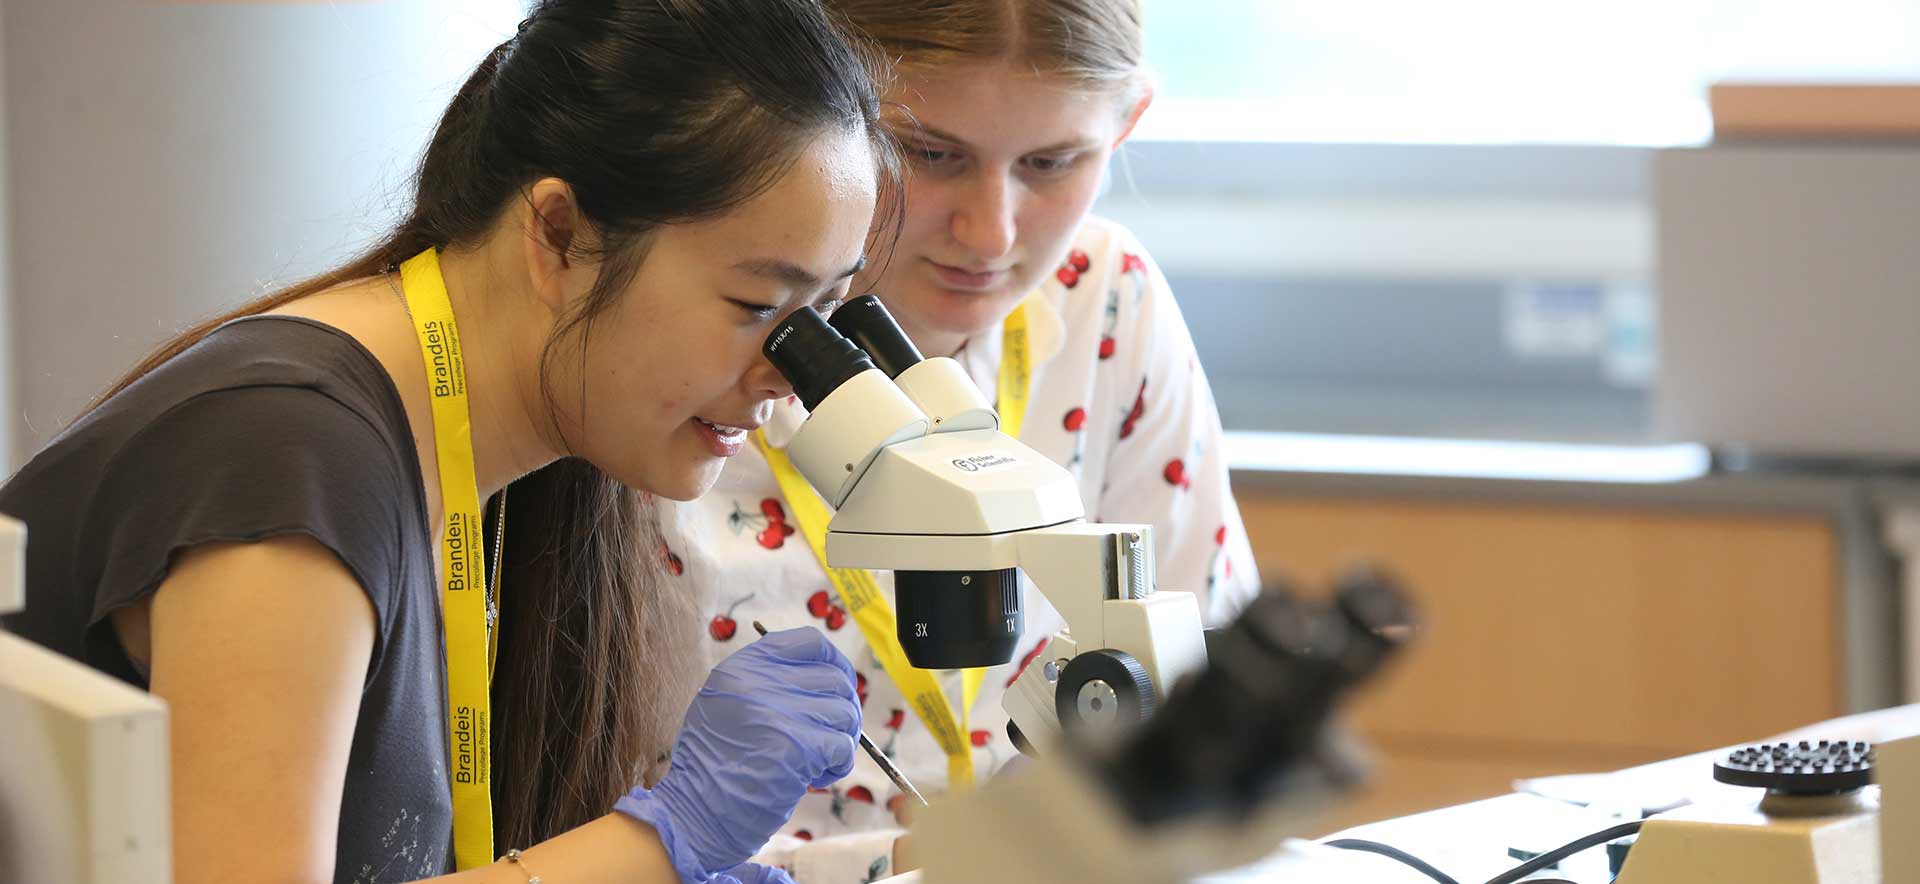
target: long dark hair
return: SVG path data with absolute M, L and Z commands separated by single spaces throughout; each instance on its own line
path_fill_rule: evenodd
M 585 340 L 596 317 L 613 305 L 643 259 L 645 234 L 661 225 L 713 217 L 750 199 L 778 180 L 811 137 L 830 130 L 865 132 L 880 159 L 883 191 L 897 191 L 897 155 L 880 132 L 872 60 L 859 54 L 814 0 L 540 0 L 514 36 L 486 56 L 449 104 L 417 169 L 411 213 L 388 235 L 358 258 L 194 326 L 157 349 L 96 401 L 104 401 L 231 319 L 264 312 L 337 285 L 381 273 L 423 250 L 475 245 L 531 183 L 549 175 L 568 182 L 594 235 L 568 246 L 601 262 L 595 287 L 547 344 L 549 364 L 567 339 Z M 569 457 L 512 484 L 508 504 L 499 663 L 493 684 L 496 845 L 529 845 L 601 815 L 666 753 L 704 662 L 695 600 L 663 578 L 656 527 L 647 496 L 618 484 L 583 460 Z

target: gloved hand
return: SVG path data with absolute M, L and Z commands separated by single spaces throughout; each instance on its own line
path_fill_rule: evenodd
M 668 773 L 651 790 L 639 786 L 616 803 L 614 810 L 653 827 L 683 882 L 702 882 L 747 860 L 786 822 L 809 787 L 823 788 L 845 777 L 852 769 L 861 716 L 851 663 L 815 628 L 800 628 L 770 634 L 723 659 L 692 702 L 674 748 Z

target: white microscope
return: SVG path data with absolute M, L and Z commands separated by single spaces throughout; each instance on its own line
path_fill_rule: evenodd
M 805 307 L 776 327 L 763 348 L 811 412 L 786 453 L 835 512 L 827 530 L 829 565 L 894 571 L 900 641 L 911 663 L 923 669 L 996 665 L 1010 660 L 1022 629 L 1019 572 L 1024 571 L 1067 622 L 1005 696 L 1010 734 L 1023 751 L 1043 760 L 1016 778 L 933 804 L 914 827 L 929 882 L 1052 881 L 1061 877 L 1116 882 L 1169 882 L 1255 860 L 1297 829 L 1304 799 L 1349 782 L 1352 768 L 1329 750 L 1324 724 L 1338 694 L 1371 673 L 1411 632 L 1411 617 L 1396 587 L 1367 573 L 1344 584 L 1332 609 L 1309 609 L 1281 592 L 1263 592 L 1231 626 L 1205 633 L 1191 592 L 1156 592 L 1149 526 L 1087 523 L 1072 474 L 998 430 L 998 417 L 959 365 L 948 358 L 923 359 L 874 296 L 852 299 L 827 321 Z
M 1207 657 L 1199 608 L 1191 592 L 1156 592 L 1149 525 L 1087 523 L 1074 476 L 1041 454 L 998 431 L 999 417 L 957 362 L 948 358 L 923 359 L 875 297 L 852 299 L 834 314 L 831 325 L 809 308 L 793 314 L 766 340 L 765 353 L 790 380 L 810 415 L 786 450 L 796 467 L 836 511 L 825 539 L 831 566 L 894 571 L 899 640 L 916 667 L 947 669 L 995 665 L 1009 661 L 1024 627 L 1018 573 L 1023 570 L 1068 624 L 1048 643 L 1046 659 L 1030 664 L 1006 696 L 1016 742 L 1045 754 L 1067 729 L 1118 730 L 1149 715 L 1171 685 L 1205 665 Z

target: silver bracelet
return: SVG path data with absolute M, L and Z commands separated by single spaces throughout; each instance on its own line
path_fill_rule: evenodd
M 516 848 L 511 848 L 502 859 L 509 863 L 519 867 L 522 872 L 527 875 L 527 884 L 542 884 L 542 878 L 531 871 L 525 864 L 522 851 Z

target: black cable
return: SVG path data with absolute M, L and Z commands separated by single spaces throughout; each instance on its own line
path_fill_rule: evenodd
M 1489 880 L 1486 884 L 1512 884 L 1539 870 L 1550 867 L 1576 853 L 1621 837 L 1637 833 L 1643 825 L 1642 821 L 1632 821 L 1589 835 L 1536 857 Z M 1361 839 L 1339 839 L 1322 843 L 1326 846 L 1372 853 L 1393 859 L 1411 867 L 1442 884 L 1459 884 L 1456 880 L 1422 860 L 1398 849 L 1382 843 Z M 1556 884 L 1552 881 L 1542 881 L 1537 884 Z
M 1323 843 L 1327 846 L 1343 849 L 1367 852 L 1387 857 L 1407 865 L 1426 875 L 1440 884 L 1459 884 L 1456 880 L 1438 870 L 1429 864 L 1403 851 L 1382 843 L 1360 839 L 1340 839 Z
M 1643 825 L 1642 820 L 1621 824 L 1587 836 L 1541 855 L 1489 880 L 1486 884 L 1511 884 L 1536 871 L 1555 865 L 1560 861 L 1576 853 L 1621 837 L 1637 833 Z

